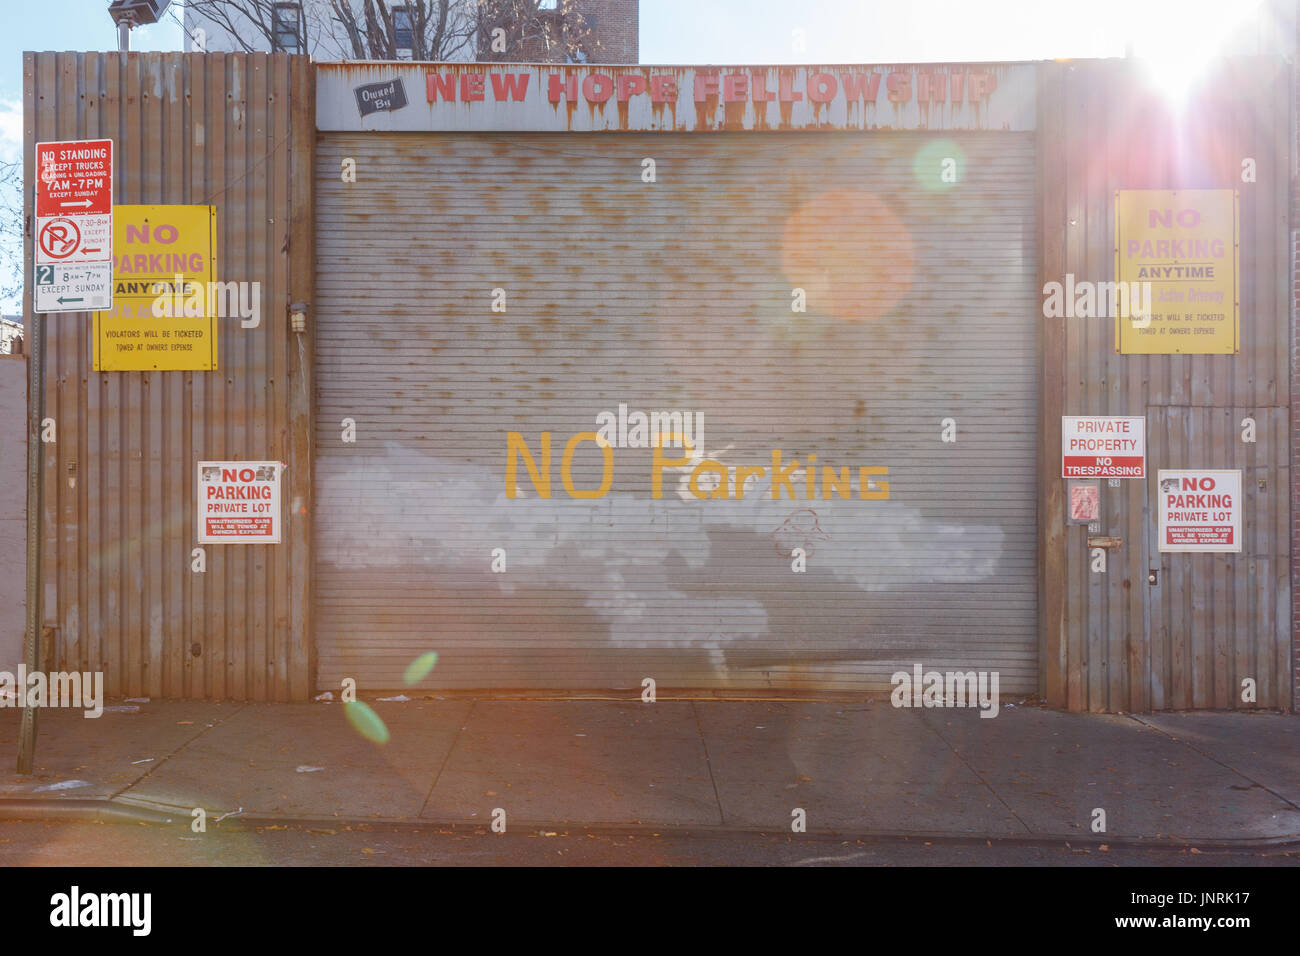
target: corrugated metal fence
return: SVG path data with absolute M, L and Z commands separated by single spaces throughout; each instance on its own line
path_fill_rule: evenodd
M 36 141 L 109 136 L 116 143 L 116 202 L 214 204 L 218 211 L 220 279 L 261 282 L 263 325 L 249 331 L 223 319 L 219 372 L 93 373 L 88 314 L 48 318 L 46 415 L 56 421 L 57 439 L 45 448 L 44 623 L 56 632 L 53 668 L 104 670 L 109 694 L 303 700 L 311 687 L 310 609 L 312 341 L 287 329 L 287 303 L 311 300 L 313 80 L 306 58 L 259 54 L 79 54 L 25 53 L 26 181 L 33 182 Z M 1225 61 L 1180 121 L 1146 92 L 1135 63 L 1044 63 L 1037 104 L 1042 282 L 1075 276 L 1112 280 L 1113 198 L 1115 189 L 1236 188 L 1241 196 L 1241 350 L 1236 356 L 1116 355 L 1109 321 L 1044 321 L 1041 420 L 1040 594 L 1044 633 L 1042 686 L 1053 706 L 1097 711 L 1239 706 L 1242 678 L 1258 681 L 1258 706 L 1291 708 L 1289 485 L 1289 194 L 1291 70 L 1281 58 Z M 1148 470 L 1185 465 L 1242 469 L 1246 480 L 1244 538 L 1250 544 L 1240 555 L 1159 555 L 1154 548 L 1153 480 L 1103 489 L 1103 532 L 1125 539 L 1104 576 L 1089 571 L 1084 528 L 1066 528 L 1059 454 L 1061 414 L 1148 415 Z M 286 460 L 286 538 L 281 546 L 209 546 L 206 574 L 189 570 L 194 540 L 194 462 L 201 458 Z M 1257 443 L 1242 448 L 1234 423 L 1249 414 L 1259 422 Z M 1241 181 L 1242 159 L 1255 159 L 1256 181 Z M 31 261 L 29 190 L 27 262 Z
M 1042 281 L 1114 280 L 1114 194 L 1119 189 L 1237 189 L 1240 197 L 1240 351 L 1234 355 L 1123 355 L 1115 353 L 1113 320 L 1044 318 L 1040 540 L 1044 628 L 1044 684 L 1049 704 L 1072 710 L 1137 711 L 1195 708 L 1293 708 L 1290 682 L 1289 397 L 1290 301 L 1288 283 L 1290 68 L 1280 57 L 1222 60 L 1181 116 L 1153 91 L 1141 63 L 1108 61 L 1043 64 L 1039 100 Z M 1118 489 L 1103 485 L 1101 534 L 1122 537 L 1122 548 L 1110 553 L 1106 574 L 1091 572 L 1085 526 L 1066 527 L 1061 454 L 1061 415 L 1146 415 L 1148 481 L 1123 481 Z M 1188 467 L 1243 470 L 1241 554 L 1160 554 L 1155 535 L 1157 469 Z M 1240 421 L 1249 416 L 1258 422 L 1256 443 L 1242 442 Z M 1241 701 L 1242 679 L 1257 681 L 1257 702 Z M 1255 180 L 1242 180 L 1245 159 L 1254 159 Z
M 25 58 L 25 182 L 34 182 L 34 142 L 107 137 L 115 142 L 115 203 L 210 204 L 217 206 L 219 280 L 261 283 L 261 325 L 243 330 L 237 317 L 221 319 L 218 371 L 94 373 L 89 313 L 47 317 L 45 415 L 56 422 L 56 441 L 45 444 L 43 623 L 54 630 L 54 658 L 45 669 L 104 670 L 108 694 L 265 700 L 304 699 L 310 683 L 308 574 L 310 461 L 305 424 L 310 408 L 310 341 L 288 330 L 287 304 L 310 299 L 311 231 L 312 74 L 307 58 L 275 54 L 160 54 L 26 53 Z M 195 462 L 200 459 L 277 459 L 289 463 L 284 491 L 289 513 L 283 545 L 208 545 L 206 573 L 190 570 L 195 540 Z M 31 189 L 27 189 L 27 264 L 31 262 Z M 23 301 L 31 317 L 30 290 Z

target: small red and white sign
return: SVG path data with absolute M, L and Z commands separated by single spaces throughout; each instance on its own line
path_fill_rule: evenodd
M 35 277 L 33 296 L 35 311 L 43 313 L 73 312 L 109 309 L 112 304 L 112 139 L 36 143 L 35 230 Z
M 1145 417 L 1074 417 L 1064 416 L 1062 420 L 1062 478 L 1145 478 Z
M 1158 471 L 1159 505 L 1159 552 L 1241 552 L 1241 470 L 1162 470 Z
M 1070 519 L 1075 522 L 1086 523 L 1100 520 L 1100 488 L 1094 483 L 1072 485 L 1069 489 L 1069 497 Z
M 281 543 L 281 509 L 280 476 L 284 467 L 282 463 L 271 461 L 199 461 L 198 466 L 198 539 L 200 543 Z

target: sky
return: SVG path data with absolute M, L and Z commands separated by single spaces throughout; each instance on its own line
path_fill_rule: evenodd
M 0 32 L 0 159 L 11 160 L 22 155 L 22 55 L 23 51 L 64 50 L 117 50 L 116 29 L 107 12 L 110 0 L 0 0 L 5 14 L 5 29 Z M 164 22 L 132 32 L 132 50 L 181 50 L 182 30 L 180 23 L 169 16 Z
M 1134 55 L 1149 57 L 1173 77 L 1206 54 L 1239 23 L 1251 21 L 1262 2 L 1282 5 L 1286 0 L 869 0 L 640 0 L 640 60 L 661 64 L 879 63 L 1051 59 Z M 22 52 L 26 50 L 116 50 L 118 39 L 104 0 L 0 0 L 7 18 L 0 36 L 0 161 L 22 156 Z M 180 0 L 176 0 L 162 23 L 132 31 L 133 50 L 181 50 Z M 13 303 L 4 302 L 0 311 L 13 312 Z

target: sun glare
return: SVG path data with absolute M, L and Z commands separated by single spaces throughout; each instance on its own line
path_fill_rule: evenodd
M 1150 81 L 1174 108 L 1180 110 L 1186 107 L 1189 93 L 1214 58 L 1233 51 L 1231 44 L 1238 39 L 1236 35 L 1244 24 L 1257 20 L 1260 14 L 1261 0 L 1175 0 L 1177 2 L 1142 4 L 1134 11 L 1133 55 L 1143 63 Z

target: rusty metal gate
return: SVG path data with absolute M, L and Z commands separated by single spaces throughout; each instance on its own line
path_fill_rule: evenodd
M 1149 674 L 1151 709 L 1229 709 L 1240 703 L 1243 678 L 1257 682 L 1256 699 L 1271 702 L 1286 698 L 1287 646 L 1279 636 L 1289 632 L 1289 553 L 1287 499 L 1277 491 L 1290 485 L 1285 460 L 1279 465 L 1269 449 L 1286 445 L 1290 418 L 1286 407 L 1226 408 L 1187 406 L 1152 406 L 1147 409 L 1149 444 L 1143 566 L 1156 571 L 1155 581 L 1133 582 L 1150 594 L 1145 607 L 1145 642 L 1117 641 L 1112 652 L 1118 665 L 1131 649 L 1147 657 L 1134 662 L 1133 675 Z M 1207 460 L 1219 468 L 1242 471 L 1242 553 L 1163 553 L 1159 551 L 1157 478 L 1160 469 L 1202 468 Z M 1258 441 L 1240 441 L 1243 420 L 1257 421 Z
M 1037 690 L 1036 576 L 1037 318 L 1033 134 L 1007 133 L 560 134 L 321 133 L 317 153 L 316 609 L 319 686 L 399 687 L 412 660 L 436 650 L 440 662 L 420 687 L 580 690 L 639 687 L 646 676 L 666 688 L 885 691 L 897 669 L 998 670 L 1003 694 Z M 696 450 L 638 447 L 634 413 L 680 413 Z M 629 421 L 610 449 L 584 438 L 612 419 Z M 939 176 L 941 158 L 956 157 L 956 182 Z M 355 161 L 356 182 L 339 176 L 345 159 Z

